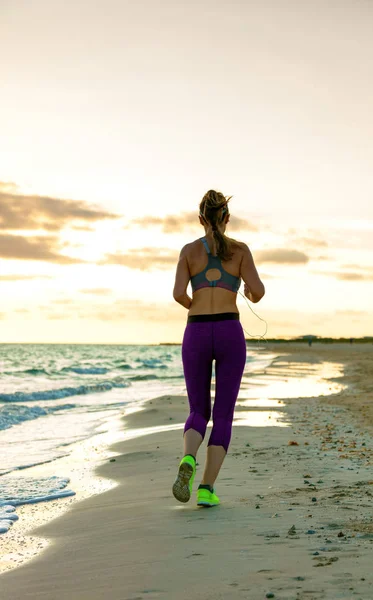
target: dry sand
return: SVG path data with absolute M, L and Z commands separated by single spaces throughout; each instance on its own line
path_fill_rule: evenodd
M 194 495 L 189 504 L 179 504 L 170 493 L 182 452 L 182 433 L 180 429 L 155 433 L 122 442 L 113 448 L 118 454 L 115 460 L 99 467 L 98 474 L 118 481 L 120 485 L 107 492 L 76 503 L 68 513 L 32 533 L 52 540 L 51 545 L 35 559 L 0 577 L 0 598 L 6 600 L 24 599 L 51 600 L 195 600 L 265 599 L 302 600 L 372 599 L 373 531 L 373 444 L 372 440 L 373 414 L 372 402 L 373 345 L 315 345 L 311 348 L 296 344 L 267 346 L 268 350 L 281 355 L 265 373 L 270 377 L 290 378 L 288 366 L 298 365 L 300 372 L 310 363 L 333 361 L 344 365 L 343 383 L 349 384 L 347 389 L 330 397 L 292 399 L 267 410 L 281 411 L 287 426 L 257 427 L 234 426 L 231 445 L 216 485 L 222 504 L 212 509 L 197 508 Z M 126 427 L 140 428 L 184 423 L 188 410 L 187 398 L 165 396 L 148 403 L 147 408 L 124 419 Z M 207 435 L 199 454 L 195 490 L 202 474 Z M 236 418 L 243 409 L 237 406 Z

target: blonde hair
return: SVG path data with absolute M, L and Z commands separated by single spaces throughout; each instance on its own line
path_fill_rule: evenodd
M 219 230 L 218 226 L 222 223 L 226 215 L 229 214 L 228 203 L 232 196 L 226 197 L 220 192 L 213 190 L 209 190 L 204 196 L 199 205 L 200 215 L 207 224 L 211 224 L 213 236 L 216 243 L 217 254 L 221 260 L 230 260 L 233 255 L 231 242 L 227 236 Z

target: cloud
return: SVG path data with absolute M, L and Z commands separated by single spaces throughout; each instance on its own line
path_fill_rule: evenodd
M 309 261 L 309 257 L 304 253 L 297 250 L 285 249 L 271 249 L 259 251 L 255 252 L 255 260 L 258 264 L 263 263 L 269 263 L 292 264 L 304 264 Z
M 136 321 L 161 322 L 170 323 L 170 321 L 179 322 L 183 317 L 183 313 L 180 306 L 175 302 L 151 303 L 143 301 L 139 299 L 134 300 L 118 299 L 109 303 L 105 304 L 100 303 L 88 306 L 82 303 L 75 303 L 73 307 L 66 306 L 63 312 L 57 309 L 54 311 L 52 305 L 38 307 L 45 318 L 56 320 L 67 320 L 77 316 L 82 320 L 94 320 L 110 322 L 116 321 L 121 322 L 125 320 L 132 322 Z
M 171 321 L 179 322 L 183 317 L 183 313 L 180 306 L 175 302 L 150 303 L 140 300 L 117 300 L 103 311 L 99 311 L 93 315 L 96 319 L 113 321 L 125 319 L 133 321 L 137 320 L 146 321 L 153 321 L 169 323 Z
M 373 275 L 368 276 L 364 274 L 360 273 L 348 272 L 344 272 L 340 273 L 335 273 L 335 277 L 339 280 L 350 281 L 356 281 L 373 279 Z
M 304 237 L 297 239 L 298 243 L 304 246 L 314 248 L 324 247 L 328 247 L 329 245 L 325 240 L 314 238 Z
M 7 192 L 14 193 L 17 191 L 18 187 L 14 182 L 4 182 L 0 181 L 0 192 Z
M 113 264 L 125 266 L 134 269 L 138 269 L 144 271 L 149 271 L 155 269 L 163 269 L 168 270 L 171 266 L 175 268 L 179 257 L 179 251 L 172 250 L 168 248 L 145 247 L 138 249 L 132 249 L 125 253 L 108 254 L 99 264 Z
M 173 215 L 167 215 L 163 217 L 151 216 L 146 216 L 137 218 L 130 221 L 129 227 L 133 226 L 133 225 L 147 228 L 161 226 L 164 233 L 172 234 L 190 230 L 201 230 L 202 226 L 199 222 L 198 214 L 197 210 L 192 212 L 184 212 Z M 227 234 L 229 235 L 228 230 L 233 231 L 257 231 L 257 227 L 247 220 L 231 215 L 227 230 Z
M 55 300 L 54 299 L 53 304 L 59 304 L 64 305 L 71 304 L 75 304 L 75 300 L 74 300 L 67 298 L 59 298 Z
M 144 271 L 148 271 L 156 269 L 162 269 L 166 270 L 172 267 L 176 267 L 179 256 L 179 251 L 173 250 L 168 248 L 144 247 L 145 248 L 132 249 L 125 253 L 108 254 L 99 264 L 115 264 L 125 266 L 134 269 L 138 269 Z M 308 262 L 309 258 L 303 253 L 296 250 L 277 249 L 273 250 L 266 250 L 255 252 L 255 258 L 257 263 L 303 264 Z M 268 278 L 272 277 L 269 274 Z
M 74 226 L 74 224 L 71 228 L 72 230 L 81 231 L 86 231 L 90 232 L 94 231 L 94 229 L 93 227 L 81 226 Z
M 112 290 L 108 288 L 92 288 L 90 289 L 83 289 L 79 290 L 81 293 L 97 295 L 107 295 L 112 294 Z
M 28 238 L 21 236 L 6 234 L 0 234 L 0 258 L 7 259 L 30 260 L 45 261 L 60 264 L 73 264 L 86 262 L 82 260 L 59 254 L 56 248 L 58 241 L 56 237 L 52 236 L 37 236 Z
M 84 222 L 85 225 L 107 219 L 118 219 L 120 216 L 101 209 L 84 201 L 54 198 L 46 196 L 18 194 L 16 184 L 0 182 L 0 229 L 7 230 L 29 230 L 42 229 L 50 231 L 58 231 L 70 223 L 78 221 Z
M 41 279 L 53 279 L 53 277 L 46 275 L 0 275 L 0 281 L 20 281 L 24 280 Z M 1 235 L 0 238 L 1 240 Z
M 340 309 L 341 310 L 337 310 L 334 312 L 338 315 L 350 317 L 350 316 L 354 317 L 355 316 L 363 316 L 368 314 L 368 311 L 357 310 L 353 310 L 345 309 L 344 310 Z
M 313 274 L 331 277 L 343 281 L 373 281 L 373 272 L 368 270 L 364 273 L 348 272 L 350 271 L 341 272 L 319 271 L 314 271 Z

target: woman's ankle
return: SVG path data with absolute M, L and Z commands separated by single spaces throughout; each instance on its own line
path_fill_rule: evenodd
M 184 459 L 186 456 L 189 456 L 193 458 L 196 463 L 196 456 L 193 455 L 189 453 L 188 453 L 184 455 Z
M 212 494 L 213 493 L 213 489 L 214 489 L 212 485 L 208 484 L 203 484 L 201 483 L 198 488 L 199 489 L 205 489 L 209 490 Z

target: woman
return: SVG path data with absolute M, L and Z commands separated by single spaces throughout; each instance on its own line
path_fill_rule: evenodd
M 173 494 L 178 501 L 187 502 L 190 498 L 196 470 L 196 455 L 205 435 L 207 425 L 211 415 L 211 390 L 212 361 L 215 360 L 215 397 L 213 411 L 213 427 L 208 443 L 206 464 L 202 480 L 197 492 L 197 504 L 201 506 L 214 506 L 221 503 L 213 488 L 230 443 L 234 409 L 246 360 L 246 343 L 236 303 L 236 297 L 242 278 L 245 282 L 244 293 L 254 304 L 264 296 L 265 288 L 259 277 L 250 251 L 247 245 L 226 236 L 224 232 L 230 217 L 228 203 L 231 197 L 225 198 L 222 193 L 210 189 L 200 203 L 199 221 L 204 226 L 205 236 L 185 245 L 180 252 L 173 293 L 174 299 L 188 310 L 188 318 L 182 342 L 182 360 L 190 407 L 190 413 L 184 428 L 184 456 L 180 463 L 177 478 L 173 486 Z M 193 300 L 185 293 L 190 280 L 192 285 Z

